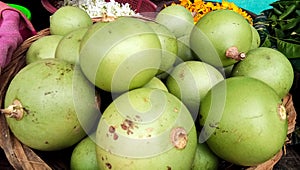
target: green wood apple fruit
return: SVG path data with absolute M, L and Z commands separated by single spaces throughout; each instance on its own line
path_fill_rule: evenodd
M 188 110 L 179 99 L 170 93 L 159 89 L 147 88 L 138 88 L 124 93 L 113 101 L 105 110 L 99 122 L 96 134 L 97 148 L 96 150 L 98 163 L 100 169 L 113 169 L 136 170 L 170 169 L 174 170 L 191 169 L 197 145 L 197 135 L 193 118 Z
M 55 53 L 55 58 L 61 59 L 69 62 L 73 64 L 79 64 L 79 54 L 81 41 L 88 28 L 79 28 L 79 29 L 72 31 L 64 36 L 58 44 Z
M 113 21 L 104 23 L 99 22 L 94 24 L 87 32 L 81 41 L 79 62 L 83 72 L 90 81 L 98 87 L 103 90 L 115 93 L 118 93 L 140 87 L 150 81 L 157 73 L 161 65 L 162 55 L 161 44 L 157 35 L 147 23 L 141 19 L 129 17 L 120 17 Z
M 157 74 L 162 74 L 160 73 L 166 72 L 172 67 L 175 62 L 177 58 L 177 53 L 178 49 L 177 40 L 173 33 L 165 26 L 156 22 L 147 22 L 147 23 L 157 34 L 161 44 L 162 56 L 161 64 L 159 70 Z
M 187 61 L 181 63 L 174 68 L 170 74 L 166 81 L 166 85 L 170 93 L 171 93 L 180 99 L 187 107 L 193 115 L 195 117 L 197 117 L 199 110 L 199 106 L 201 101 L 205 96 L 210 89 L 216 84 L 224 79 L 223 75 L 217 69 L 210 65 L 206 63 L 199 61 Z
M 159 12 L 155 18 L 155 21 L 161 24 L 166 26 L 175 36 L 177 38 L 187 35 L 189 35 L 194 25 L 194 22 L 193 17 L 190 11 L 184 7 L 180 5 L 171 5 L 164 8 Z
M 222 9 L 209 12 L 196 23 L 191 32 L 190 39 L 190 47 L 195 54 L 196 57 L 202 61 L 218 67 L 223 66 L 229 66 L 246 57 L 245 55 L 249 50 L 251 46 L 252 42 L 252 32 L 250 24 L 246 20 L 243 16 L 231 10 Z
M 26 64 L 29 64 L 38 60 L 48 58 L 55 58 L 56 49 L 60 41 L 62 40 L 63 36 L 59 35 L 48 35 L 43 37 L 42 37 L 33 42 L 29 47 L 26 53 Z
M 84 138 L 78 143 L 77 143 L 72 152 L 70 160 L 70 169 L 73 170 L 80 170 L 84 169 L 91 170 L 96 170 L 100 169 L 98 167 L 96 155 L 95 133 L 93 133 L 89 136 L 87 136 Z
M 220 82 L 213 87 L 211 89 L 202 101 L 200 107 L 200 124 L 202 127 L 199 138 L 200 142 L 206 141 L 209 147 L 216 155 L 222 159 L 237 165 L 248 166 L 255 166 L 264 162 L 270 159 L 281 150 L 285 143 L 287 135 L 287 117 L 285 108 L 282 104 L 282 100 L 272 88 L 265 83 L 257 79 L 243 76 L 231 77 Z
M 293 84 L 294 76 L 293 66 L 292 65 L 285 55 L 278 51 L 274 49 L 266 47 L 261 47 L 250 50 L 247 54 L 247 58 L 241 61 L 234 66 L 231 73 L 231 76 L 246 76 L 258 79 L 264 82 L 274 89 L 281 98 L 284 98 L 289 92 Z
M 97 98 L 99 97 L 95 91 L 94 87 L 85 77 L 82 73 L 79 67 L 74 67 L 74 65 L 62 60 L 52 58 L 50 59 L 43 59 L 32 63 L 23 68 L 12 80 L 9 86 L 5 97 L 6 119 L 9 126 L 14 135 L 24 144 L 37 150 L 48 151 L 60 150 L 71 146 L 80 141 L 97 123 L 99 119 L 99 106 Z
M 90 27 L 93 23 L 91 18 L 86 11 L 78 7 L 72 6 L 63 6 L 58 9 L 50 16 L 49 25 L 50 32 L 53 36 L 53 34 L 58 35 L 65 35 L 79 28 Z

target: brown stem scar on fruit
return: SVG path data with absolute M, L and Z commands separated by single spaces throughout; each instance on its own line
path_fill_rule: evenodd
M 22 106 L 20 101 L 19 100 L 15 100 L 12 105 L 11 105 L 4 109 L 1 109 L 0 111 L 8 117 L 11 118 L 15 118 L 16 120 L 20 120 L 22 119 L 24 114 L 24 110 Z
M 93 21 L 96 22 L 111 22 L 116 20 L 118 18 L 113 16 L 107 16 L 109 15 L 105 14 L 101 17 L 97 17 L 93 18 Z
M 226 54 L 226 57 L 239 61 L 244 59 L 246 58 L 246 54 L 242 52 L 239 52 L 238 48 L 234 46 L 230 47 L 226 50 L 225 56 Z
M 184 149 L 187 144 L 188 139 L 187 134 L 184 128 L 180 127 L 176 127 L 171 130 L 171 134 L 170 136 L 172 144 L 178 149 Z
M 281 104 L 278 106 L 278 114 L 281 120 L 286 120 L 287 116 L 286 110 L 284 106 Z

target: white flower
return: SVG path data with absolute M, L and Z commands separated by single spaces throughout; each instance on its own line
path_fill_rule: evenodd
M 122 16 L 139 16 L 139 14 L 135 12 L 135 11 L 131 9 L 130 4 L 126 3 L 122 4 L 114 1 L 114 0 L 109 1 L 111 2 L 105 2 L 105 0 L 63 0 L 65 1 L 65 5 L 69 5 L 76 6 L 86 11 L 90 16 L 92 18 L 107 16 L 115 17 Z

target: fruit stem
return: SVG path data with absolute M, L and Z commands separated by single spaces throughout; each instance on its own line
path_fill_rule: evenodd
M 23 108 L 21 104 L 18 100 L 15 100 L 12 105 L 11 105 L 4 109 L 0 109 L 0 112 L 4 114 L 6 116 L 10 118 L 15 118 L 17 120 L 21 120 L 23 118 L 23 114 L 24 112 Z
M 113 16 L 107 16 L 109 15 L 105 14 L 101 17 L 97 17 L 93 18 L 93 22 L 111 22 L 116 20 L 118 18 Z
M 286 120 L 287 116 L 286 110 L 284 106 L 281 104 L 278 106 L 278 113 L 280 120 Z
M 187 134 L 184 128 L 180 127 L 179 127 L 172 129 L 171 134 L 171 141 L 174 146 L 178 149 L 184 149 L 187 144 L 188 139 Z
M 226 54 L 226 57 L 239 61 L 244 59 L 246 58 L 246 54 L 243 52 L 239 52 L 238 48 L 234 46 L 230 47 L 226 50 L 225 56 Z

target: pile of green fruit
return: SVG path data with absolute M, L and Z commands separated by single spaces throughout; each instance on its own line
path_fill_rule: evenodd
M 195 24 L 191 12 L 179 5 L 171 5 L 162 9 L 152 20 L 141 17 L 119 17 L 112 20 L 93 23 L 91 18 L 81 9 L 69 6 L 61 7 L 50 17 L 50 34 L 33 42 L 26 54 L 27 65 L 16 75 L 10 84 L 5 97 L 5 109 L 0 110 L 5 114 L 11 131 L 24 144 L 34 149 L 44 151 L 55 151 L 74 146 L 70 164 L 71 169 L 195 169 L 217 169 L 221 160 L 245 167 L 258 165 L 270 159 L 280 151 L 285 144 L 288 126 L 286 109 L 281 100 L 289 93 L 294 78 L 293 67 L 285 55 L 275 49 L 259 46 L 260 38 L 256 29 L 238 13 L 228 10 L 216 10 L 207 14 Z

